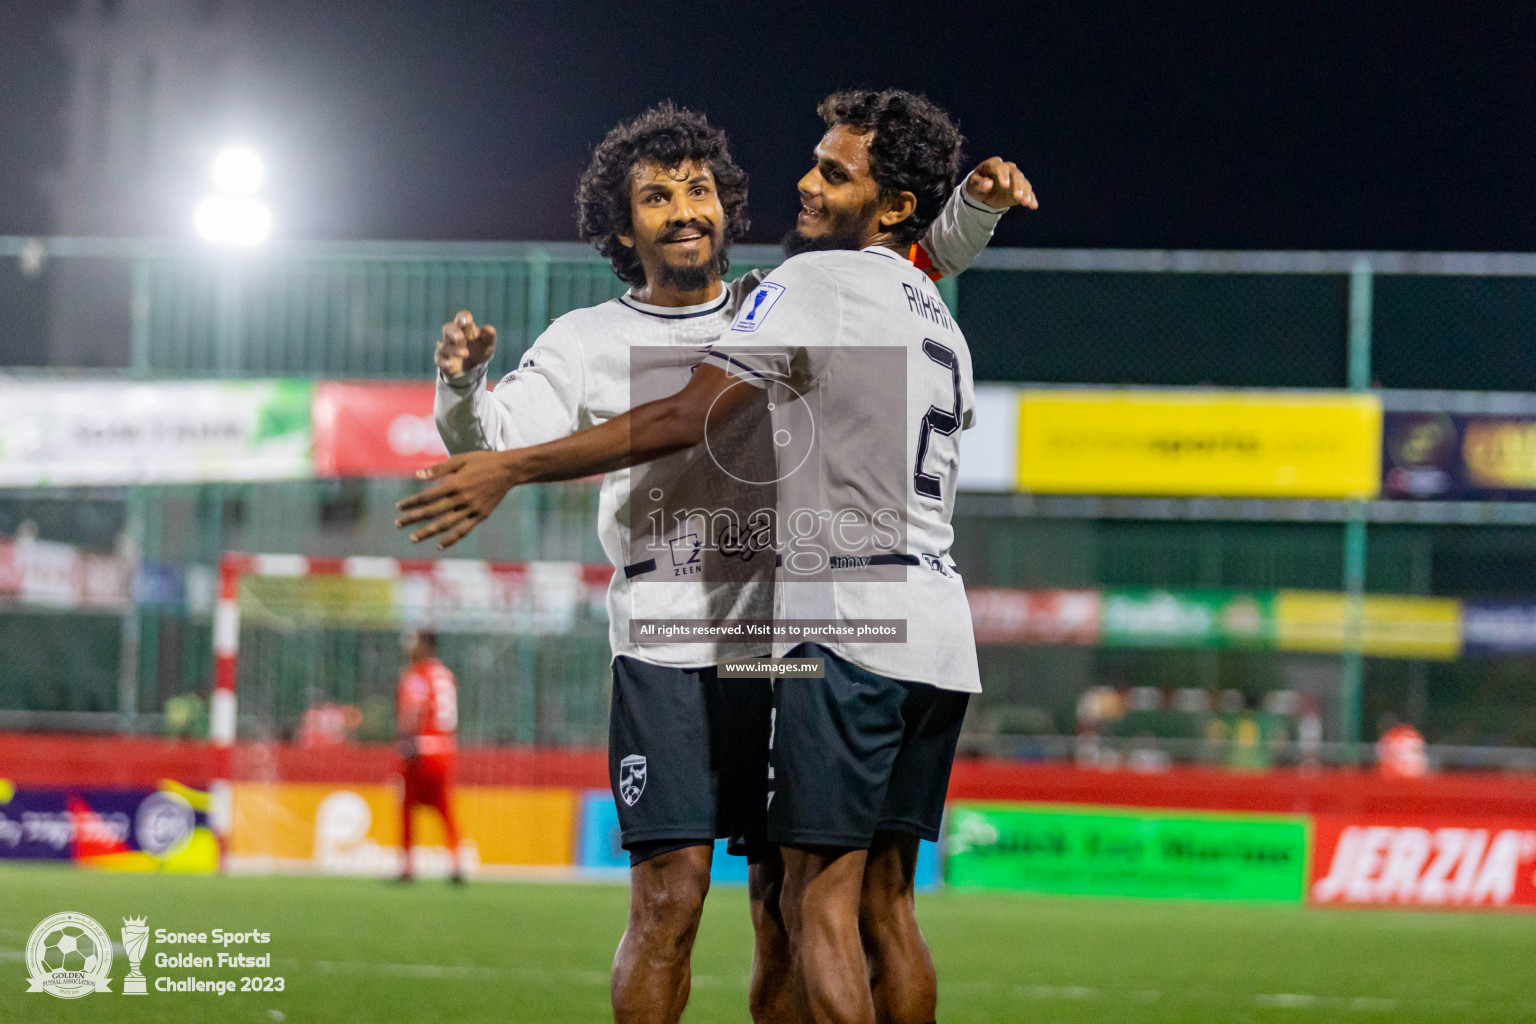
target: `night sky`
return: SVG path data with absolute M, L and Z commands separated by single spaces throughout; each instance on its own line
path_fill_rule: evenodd
M 999 242 L 1032 246 L 1536 250 L 1533 209 L 1536 5 L 1525 3 L 1389 3 L 1131 2 L 742 5 L 535 3 L 268 0 L 256 3 L 249 137 L 268 154 L 281 234 L 304 238 L 572 239 L 572 191 L 592 145 L 613 122 L 665 97 L 705 111 L 727 131 L 752 180 L 753 241 L 776 241 L 792 222 L 793 186 L 819 133 L 814 102 L 836 87 L 897 85 L 927 93 L 948 107 L 969 139 L 968 160 L 1000 153 L 1025 167 L 1042 201 L 1039 214 L 1006 218 Z M 0 233 L 40 233 L 52 229 L 38 184 L 59 146 L 63 86 L 49 24 L 68 4 L 7 3 L 0 38 Z

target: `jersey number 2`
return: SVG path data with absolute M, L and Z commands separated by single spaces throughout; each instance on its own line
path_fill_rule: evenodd
M 952 382 L 953 404 L 950 410 L 931 405 L 925 414 L 920 426 L 914 470 L 914 489 L 920 495 L 942 501 L 942 485 L 939 476 L 923 472 L 932 434 L 937 433 L 944 436 L 954 435 L 960 426 L 961 401 L 960 366 L 955 351 L 931 339 L 924 339 L 923 350 L 929 359 L 950 370 Z

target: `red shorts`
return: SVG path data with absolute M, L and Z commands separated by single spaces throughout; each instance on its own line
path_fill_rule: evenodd
M 405 761 L 402 772 L 405 786 L 404 801 L 410 805 L 427 805 L 446 809 L 454 770 L 454 756 L 450 753 L 417 756 Z

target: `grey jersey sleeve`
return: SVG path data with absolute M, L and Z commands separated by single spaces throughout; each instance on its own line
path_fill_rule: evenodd
M 579 340 L 556 322 L 524 354 L 517 369 L 506 375 L 492 392 L 484 387 L 487 371 L 483 364 L 464 376 L 449 379 L 438 373 L 434 406 L 435 421 L 445 446 L 454 454 L 476 450 L 503 450 L 548 442 L 568 435 L 577 429 L 585 390 L 584 369 Z
M 993 208 L 966 194 L 963 182 L 951 194 L 939 216 L 929 227 L 920 244 L 930 257 L 934 268 L 945 277 L 957 275 L 969 267 L 990 242 L 994 229 L 1005 210 Z

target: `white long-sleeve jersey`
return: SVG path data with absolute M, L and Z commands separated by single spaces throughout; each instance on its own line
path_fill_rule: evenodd
M 763 279 L 763 271 L 750 271 L 709 302 L 684 308 L 651 306 L 626 295 L 595 306 L 574 310 L 555 320 L 524 354 L 518 367 L 488 391 L 484 364 L 453 380 L 438 375 L 435 408 L 437 426 L 448 451 L 503 450 L 545 443 L 620 415 L 640 402 L 681 391 L 694 367 L 731 325 L 744 298 L 751 297 Z M 701 668 L 725 657 L 766 655 L 768 643 L 634 643 L 630 635 L 630 619 L 770 620 L 774 612 L 773 572 L 758 572 L 751 579 L 710 582 L 697 568 L 697 553 L 674 542 L 670 556 L 655 557 L 643 522 L 632 522 L 629 469 L 606 474 L 600 491 L 598 531 L 603 550 L 616 569 L 607 600 L 612 652 L 660 665 Z M 939 274 L 953 275 L 965 270 L 988 243 L 1001 212 L 967 197 L 958 187 L 921 243 Z M 686 503 L 690 460 L 702 457 L 697 448 L 644 466 L 646 488 L 665 481 L 675 500 Z M 645 349 L 643 381 L 635 378 L 632 355 L 636 349 Z M 656 358 L 662 349 L 676 349 L 676 359 Z M 717 495 L 700 495 L 701 506 L 719 499 Z

